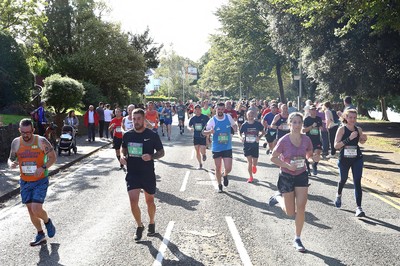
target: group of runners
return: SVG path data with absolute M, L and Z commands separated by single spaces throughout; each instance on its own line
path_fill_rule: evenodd
M 234 103 L 230 101 L 213 104 L 206 100 L 196 103 L 191 101 L 184 104 L 181 100 L 173 107 L 170 102 L 156 104 L 150 101 L 145 109 L 137 108 L 132 104 L 127 107 L 127 116 L 123 117 L 120 109 L 115 109 L 115 116 L 110 123 L 109 130 L 113 132 L 113 144 L 120 167 L 126 170 L 126 184 L 132 213 L 137 225 L 135 237 L 136 242 L 141 239 L 145 227 L 142 221 L 139 205 L 140 191 L 144 192 L 149 217 L 148 236 L 155 235 L 155 217 L 156 207 L 154 201 L 156 190 L 156 183 L 154 167 L 154 160 L 164 156 L 164 150 L 160 135 L 171 139 L 172 117 L 177 114 L 180 135 L 184 133 L 186 115 L 189 119 L 186 128 L 193 133 L 193 143 L 198 164 L 198 169 L 202 169 L 207 157 L 206 149 L 210 146 L 215 166 L 215 174 L 220 194 L 229 184 L 229 175 L 232 170 L 232 143 L 235 133 L 243 144 L 243 154 L 247 159 L 249 176 L 247 182 L 252 183 L 257 170 L 261 138 L 266 137 L 263 146 L 271 157 L 271 162 L 280 168 L 276 194 L 269 199 L 270 207 L 278 204 L 287 215 L 295 217 L 295 230 L 294 247 L 301 252 L 306 251 L 300 238 L 304 223 L 311 166 L 313 176 L 318 174 L 317 167 L 323 151 L 323 139 L 322 128 L 326 127 L 332 156 L 339 150 L 338 163 L 340 179 L 334 203 L 340 209 L 342 202 L 341 198 L 343 188 L 348 178 L 348 171 L 352 168 L 357 206 L 355 216 L 360 217 L 366 216 L 361 207 L 362 195 L 361 182 L 363 159 L 359 144 L 365 143 L 367 137 L 357 125 L 357 112 L 351 104 L 351 97 L 346 97 L 340 126 L 335 119 L 331 104 L 327 102 L 318 105 L 310 103 L 306 104 L 303 114 L 297 111 L 291 103 L 285 104 L 274 101 L 259 102 L 255 101 Z M 44 222 L 49 238 L 55 235 L 55 227 L 43 207 L 48 185 L 48 169 L 56 160 L 55 152 L 46 139 L 35 134 L 31 119 L 24 119 L 19 123 L 21 136 L 12 142 L 10 156 L 8 162 L 11 169 L 19 166 L 21 175 L 21 192 L 22 202 L 26 205 L 33 224 L 37 230 L 37 235 L 30 245 L 35 246 L 47 241 L 41 223 Z M 324 113 L 324 117 L 318 116 L 318 112 Z

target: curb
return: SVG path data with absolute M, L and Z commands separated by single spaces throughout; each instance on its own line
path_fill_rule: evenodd
M 71 161 L 58 167 L 53 170 L 49 171 L 48 177 L 52 176 L 69 167 L 82 160 L 83 159 L 88 157 L 101 149 L 102 149 L 112 144 L 113 143 L 106 143 L 106 144 L 96 148 L 93 150 L 87 153 L 82 155 L 82 156 Z M 20 188 L 18 185 L 18 187 L 5 194 L 1 196 L 0 197 L 0 203 L 1 203 L 11 198 L 20 194 Z

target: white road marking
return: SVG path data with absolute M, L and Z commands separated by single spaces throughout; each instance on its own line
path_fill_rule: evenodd
M 162 265 L 162 261 L 164 257 L 164 254 L 166 250 L 169 243 L 170 236 L 175 222 L 174 221 L 170 221 L 168 225 L 161 244 L 155 262 L 154 260 L 153 266 L 160 266 Z
M 211 181 L 213 185 L 216 190 L 218 189 L 218 184 L 214 175 L 210 172 L 209 173 L 209 174 Z
M 184 178 L 182 185 L 180 189 L 180 193 L 181 192 L 185 191 L 189 176 L 190 172 L 191 171 L 187 171 Z
M 196 150 L 192 150 L 191 156 L 191 160 L 193 160 L 194 159 L 195 151 Z
M 241 239 L 238 231 L 236 227 L 232 218 L 233 217 L 227 216 L 225 218 L 232 236 L 233 238 L 243 264 L 243 265 L 247 266 L 251 266 L 252 264 L 251 260 L 247 252 Z

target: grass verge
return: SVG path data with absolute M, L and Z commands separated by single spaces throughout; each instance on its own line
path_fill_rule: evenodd
M 368 139 L 365 145 L 370 146 L 377 147 L 379 150 L 388 151 L 399 153 L 400 153 L 400 140 L 393 139 L 375 136 L 368 135 Z
M 12 124 L 18 124 L 22 118 L 30 118 L 27 114 L 27 116 L 18 115 L 4 114 L 0 114 L 1 119 L 2 117 L 1 122 L 4 124 L 2 125 L 7 125 L 11 123 Z

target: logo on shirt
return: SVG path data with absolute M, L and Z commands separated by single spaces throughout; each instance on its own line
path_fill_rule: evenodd
M 144 141 L 149 141 L 151 139 L 144 139 Z

